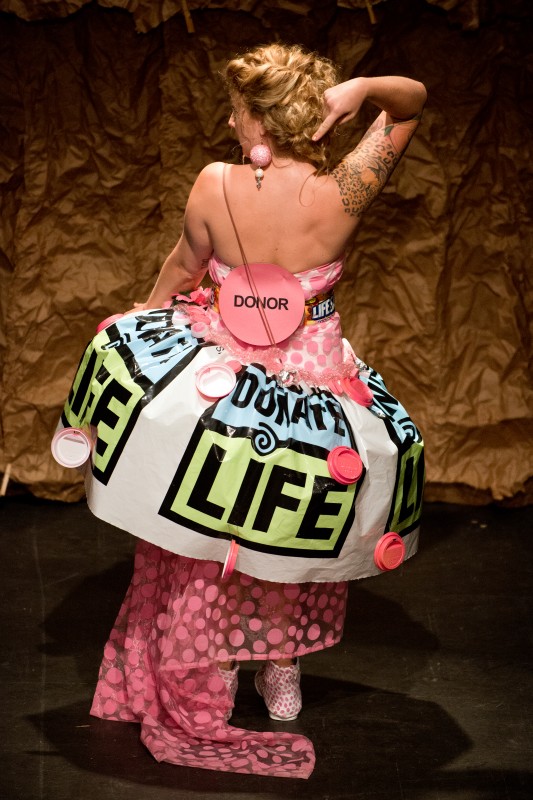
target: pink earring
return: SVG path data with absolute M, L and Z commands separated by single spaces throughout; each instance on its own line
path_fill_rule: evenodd
M 268 166 L 272 160 L 272 153 L 269 147 L 261 142 L 261 143 L 251 148 L 250 153 L 250 158 L 254 167 L 256 167 L 255 172 L 256 186 L 259 191 L 261 187 L 261 183 L 264 176 L 263 168 Z

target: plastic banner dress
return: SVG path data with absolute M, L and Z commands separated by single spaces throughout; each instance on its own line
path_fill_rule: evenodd
M 342 260 L 296 274 L 302 292 L 303 320 L 288 338 L 257 346 L 236 338 L 219 313 L 223 283 L 233 271 L 213 255 L 208 268 L 215 287 L 176 297 L 170 306 L 110 320 L 97 334 L 83 355 L 59 426 L 90 433 L 92 450 L 86 473 L 87 502 L 96 516 L 139 537 L 134 577 L 105 652 L 92 713 L 109 719 L 141 721 L 143 739 L 156 758 L 192 766 L 293 777 L 308 777 L 314 764 L 313 745 L 302 736 L 249 732 L 227 725 L 232 703 L 217 668 L 217 661 L 293 657 L 336 644 L 343 632 L 347 581 L 391 569 L 416 552 L 424 476 L 423 439 L 401 404 L 388 392 L 380 375 L 358 359 L 342 336 L 332 290 L 342 273 Z M 267 310 L 284 304 L 265 295 L 254 299 Z M 242 308 L 255 304 L 237 294 Z

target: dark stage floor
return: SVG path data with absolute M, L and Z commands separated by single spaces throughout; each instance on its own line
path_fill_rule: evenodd
M 3 555 L 1 616 L 6 646 L 0 659 L 3 695 L 1 800 L 127 800 L 233 799 L 309 798 L 333 800 L 533 800 L 533 730 L 531 616 L 533 585 L 531 508 L 511 510 L 433 504 L 426 507 L 421 553 L 397 572 L 352 585 L 345 639 L 339 646 L 303 660 L 304 711 L 292 728 L 308 735 L 316 745 L 317 767 L 308 781 L 216 773 L 156 763 L 139 741 L 137 725 L 105 722 L 89 717 L 88 710 L 103 646 L 129 579 L 133 539 L 93 519 L 84 504 L 64 505 L 39 501 L 26 496 L 12 496 L 1 501 L 0 520 Z M 252 685 L 252 673 L 246 670 L 242 677 L 234 723 L 254 730 L 281 724 L 270 721 Z

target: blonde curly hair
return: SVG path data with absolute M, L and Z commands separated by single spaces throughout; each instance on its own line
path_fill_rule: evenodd
M 310 161 L 320 173 L 329 167 L 330 157 L 330 138 L 327 134 L 317 142 L 312 142 L 312 136 L 323 120 L 323 96 L 325 91 L 339 82 L 337 67 L 330 61 L 297 45 L 272 44 L 258 47 L 229 61 L 223 75 L 228 92 L 241 98 L 250 114 L 261 119 L 268 134 L 272 137 L 279 152 Z

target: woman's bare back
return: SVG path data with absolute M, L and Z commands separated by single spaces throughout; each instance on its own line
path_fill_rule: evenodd
M 313 166 L 304 162 L 293 162 L 283 166 L 271 166 L 266 170 L 261 189 L 256 188 L 253 169 L 250 165 L 226 166 L 226 192 L 229 205 L 248 261 L 275 263 L 295 273 L 332 261 L 342 255 L 347 241 L 355 227 L 354 219 L 344 214 L 338 186 L 332 177 L 316 176 Z M 209 181 L 203 181 L 202 192 L 205 197 L 204 215 L 214 251 L 222 261 L 232 266 L 242 263 L 242 256 L 224 198 L 222 178 L 224 164 L 218 163 L 209 166 Z

